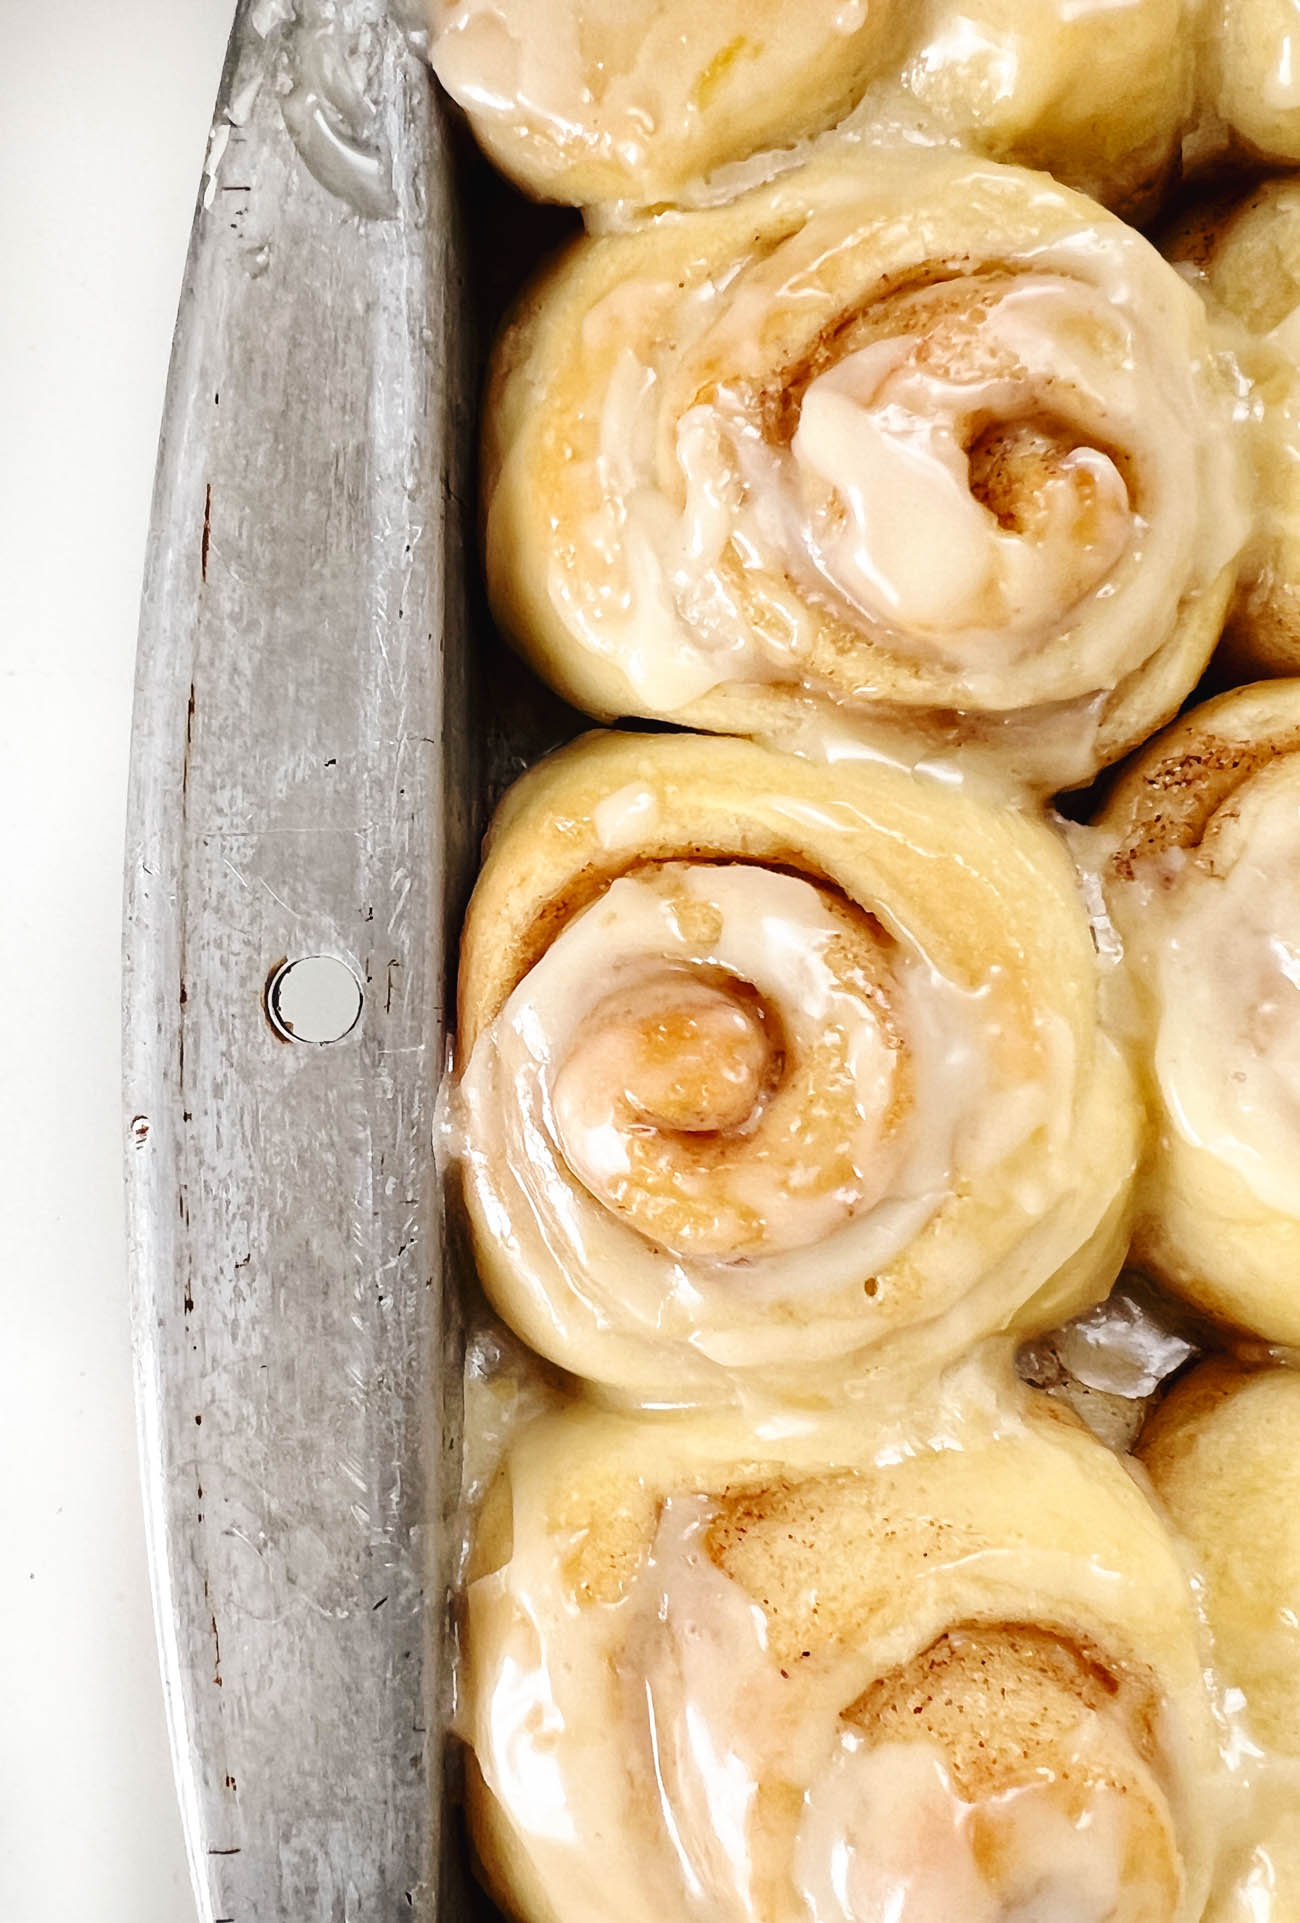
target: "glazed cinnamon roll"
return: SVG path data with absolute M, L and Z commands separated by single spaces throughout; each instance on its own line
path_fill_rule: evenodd
M 463 1724 L 472 1746 L 470 1824 L 489 1887 L 522 1923 L 657 1923 L 664 1917 L 743 1923 L 1001 1923 L 1014 1916 L 1086 1923 L 1196 1923 L 1214 1856 L 1214 1739 L 1189 1588 L 1161 1524 L 1119 1461 L 1067 1419 L 1033 1406 L 998 1429 L 945 1409 L 940 1443 L 872 1437 L 859 1418 L 755 1434 L 735 1418 L 630 1420 L 577 1408 L 521 1434 L 485 1507 L 470 1569 Z
M 1255 474 L 1257 507 L 1253 531 L 1242 556 L 1237 588 L 1228 616 L 1224 638 L 1229 664 L 1243 679 L 1252 672 L 1293 673 L 1300 667 L 1300 183 L 1287 177 L 1261 185 L 1247 196 L 1219 197 L 1183 215 L 1168 238 L 1166 252 L 1194 278 L 1216 316 L 1234 329 L 1229 337 L 1250 387 L 1250 408 L 1244 431 Z
M 1097 1027 L 1092 942 L 1065 855 L 1046 827 L 884 764 L 831 769 L 733 739 L 593 735 L 525 776 L 502 804 L 464 930 L 454 1109 L 480 1272 L 500 1313 L 539 1352 L 576 1374 L 669 1403 L 734 1393 L 740 1380 L 810 1397 L 831 1393 L 846 1373 L 914 1361 L 926 1370 L 993 1328 L 1046 1326 L 1105 1292 L 1123 1256 L 1136 1126 L 1129 1081 Z
M 1123 942 L 1138 1057 L 1157 1127 L 1141 1182 L 1135 1252 L 1138 1264 L 1215 1314 L 1276 1342 L 1300 1343 L 1300 961 L 1300 682 L 1289 679 L 1238 690 L 1197 708 L 1153 743 L 1120 782 L 1100 821 L 1109 841 L 1105 877 L 1111 911 Z
M 612 0 L 431 0 L 431 60 L 444 87 L 466 109 L 479 142 L 501 169 L 536 196 L 580 204 L 671 199 L 725 163 L 818 133 L 846 115 L 876 76 L 897 69 L 909 42 L 911 8 L 906 0 L 756 0 L 699 6 L 684 0 L 662 0 L 651 12 Z
M 706 6 L 663 0 L 650 12 L 605 0 L 431 0 L 432 62 L 445 87 L 466 110 L 480 143 L 502 169 L 535 196 L 578 203 L 671 201 L 706 191 L 706 178 L 756 156 L 759 173 L 780 168 L 792 148 L 849 116 L 851 134 L 952 140 L 1044 168 L 1117 204 L 1141 198 L 1168 173 L 1191 105 L 1191 8 L 1185 0 L 1085 0 L 1064 8 L 1058 0 L 930 0 L 717 0 Z
M 485 429 L 487 569 L 495 611 L 535 666 L 575 704 L 596 716 L 645 715 L 738 734 L 894 730 L 925 753 L 974 748 L 1040 789 L 1080 783 L 1166 720 L 1195 682 L 1217 638 L 1244 529 L 1235 441 L 1199 301 L 1144 239 L 1092 203 L 1042 178 L 956 154 L 889 151 L 819 161 L 725 208 L 659 218 L 646 232 L 578 243 L 532 291 L 498 348 Z
M 1300 1914 L 1300 1373 L 1282 1368 L 1245 1369 L 1224 1360 L 1198 1367 L 1162 1404 L 1143 1437 L 1140 1455 L 1177 1529 L 1193 1551 L 1217 1669 L 1245 1726 L 1231 1839 L 1206 1923 L 1244 1923 L 1257 1917 L 1285 1923 Z

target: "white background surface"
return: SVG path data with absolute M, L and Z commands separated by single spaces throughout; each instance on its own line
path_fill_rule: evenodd
M 141 1530 L 122 1242 L 118 952 L 129 719 L 139 585 L 168 352 L 188 232 L 234 0 L 0 0 L 0 818 L 4 825 L 0 960 L 3 1018 L 0 1154 L 0 1313 L 0 1916 L 4 1923 L 190 1923 L 192 1913 L 163 1719 Z

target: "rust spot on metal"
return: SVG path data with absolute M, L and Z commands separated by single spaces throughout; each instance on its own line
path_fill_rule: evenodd
M 130 1125 L 130 1133 L 137 1147 L 143 1146 L 147 1139 L 149 1131 L 149 1121 L 146 1116 L 139 1114 L 132 1118 Z
M 190 765 L 196 709 L 196 684 L 191 680 L 188 696 L 184 753 L 182 767 L 182 797 L 183 809 L 187 802 Z
M 287 965 L 289 956 L 285 955 L 275 960 L 268 971 L 264 983 L 262 998 L 263 1015 L 276 1041 L 289 1046 L 291 1039 L 281 1028 L 274 1018 L 271 1005 L 271 993 L 273 985 L 280 971 Z

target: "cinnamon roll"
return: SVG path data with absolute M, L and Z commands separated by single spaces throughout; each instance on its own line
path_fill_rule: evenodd
M 578 242 L 533 290 L 498 347 L 485 427 L 486 558 L 496 613 L 538 670 L 578 706 L 600 718 L 639 714 L 737 734 L 889 730 L 920 752 L 975 749 L 1042 790 L 1082 782 L 1165 721 L 1195 682 L 1217 639 L 1245 526 L 1235 437 L 1199 301 L 1146 241 L 1095 205 L 1041 177 L 948 152 L 858 151 L 814 163 L 722 209 L 663 216 L 642 232 Z
M 1244 432 L 1254 471 L 1257 508 L 1251 537 L 1242 555 L 1237 589 L 1225 625 L 1225 654 L 1238 679 L 1254 673 L 1293 673 L 1300 668 L 1300 182 L 1285 177 L 1265 184 L 1248 195 L 1216 198 L 1183 214 L 1168 237 L 1165 250 L 1196 282 L 1218 319 L 1231 325 L 1230 341 L 1249 387 L 1250 401 Z
M 1218 1316 L 1276 1342 L 1300 1343 L 1300 904 L 1300 681 L 1281 680 L 1235 691 L 1199 707 L 1152 743 L 1119 784 L 1099 821 L 1108 841 L 1104 885 L 1124 947 L 1135 1046 L 1156 1128 L 1140 1184 L 1135 1253 L 1138 1264 Z
M 914 1360 L 926 1369 L 992 1329 L 1043 1327 L 1104 1294 L 1122 1259 L 1135 1140 L 1134 1100 L 1116 1052 L 1099 1032 L 1090 934 L 1064 851 L 1045 826 L 883 763 L 832 769 L 734 739 L 593 735 L 524 776 L 501 806 L 464 931 L 453 1109 L 480 1272 L 501 1314 L 537 1350 L 573 1373 L 668 1402 L 732 1394 L 740 1378 L 789 1394 L 825 1395 L 849 1372 Z
M 1194 1554 L 1217 1670 L 1244 1725 L 1238 1769 L 1244 1779 L 1233 1814 L 1232 1839 L 1207 1917 L 1209 1923 L 1245 1923 L 1256 1917 L 1286 1923 L 1300 1914 L 1300 1375 L 1287 1368 L 1246 1369 L 1221 1359 L 1196 1369 L 1162 1404 L 1142 1439 L 1140 1455 L 1164 1504 Z
M 813 136 L 840 123 L 846 137 L 950 140 L 1050 170 L 1117 205 L 1146 197 L 1172 167 L 1191 104 L 1192 7 L 1187 0 L 1078 0 L 1068 7 L 1049 0 L 780 0 L 716 0 L 708 6 L 663 0 L 651 11 L 630 9 L 615 0 L 431 0 L 432 62 L 444 86 L 465 109 L 481 145 L 504 171 L 537 197 L 577 203 L 650 203 L 699 195 L 740 162 L 770 174 Z
M 630 1420 L 577 1407 L 518 1438 L 483 1514 L 470 1570 L 463 1721 L 473 1750 L 469 1804 L 473 1836 L 489 1886 L 522 1923 L 657 1923 L 665 1917 L 729 1923 L 992 1923 L 1016 1916 L 1090 1923 L 1196 1923 L 1214 1857 L 1215 1744 L 1189 1587 L 1164 1529 L 1118 1459 L 1066 1419 L 1034 1404 L 998 1427 L 945 1410 L 939 1442 L 873 1438 L 860 1419 L 753 1430 L 734 1418 Z
M 699 6 L 684 0 L 663 0 L 652 10 L 630 8 L 617 0 L 431 0 L 432 64 L 445 89 L 466 109 L 479 142 L 502 170 L 537 197 L 581 204 L 669 199 L 725 163 L 818 133 L 847 114 L 876 75 L 898 68 L 909 40 L 909 0 L 755 0 Z

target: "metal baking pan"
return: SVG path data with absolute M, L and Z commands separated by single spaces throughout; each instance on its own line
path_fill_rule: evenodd
M 449 1727 L 460 1468 L 463 1328 L 484 1313 L 435 1164 L 433 1111 L 446 1048 L 455 943 L 489 805 L 514 775 L 584 724 L 505 651 L 485 615 L 474 561 L 474 427 L 482 350 L 536 258 L 577 221 L 571 213 L 527 206 L 485 165 L 437 97 L 403 0 L 240 0 L 218 101 L 181 302 L 163 429 L 140 636 L 126 876 L 126 1121 L 137 1382 L 151 1559 L 174 1759 L 199 1914 L 205 1923 L 461 1923 L 498 1914 L 467 1876 Z M 1025 1373 L 1052 1388 L 1070 1373 L 1044 1341 Z M 1174 1369 L 1206 1338 L 1195 1332 L 1160 1351 Z
M 466 1881 L 453 1824 L 444 1824 L 450 1579 L 458 1482 L 461 1294 L 447 1251 L 432 1134 L 454 941 L 490 796 L 573 721 L 488 634 L 470 580 L 474 353 L 507 289 L 552 230 L 546 216 L 519 214 L 447 122 L 403 9 L 384 0 L 241 0 L 221 85 L 183 288 L 161 444 L 139 642 L 127 856 L 125 1102 L 137 1389 L 155 1599 L 174 1760 L 198 1910 L 205 1923 L 380 1923 L 491 1912 Z M 469 309 L 459 213 L 468 202 L 488 238 L 522 217 L 522 235 L 486 249 L 478 318 Z M 473 662 L 490 657 L 490 722 L 480 726 Z

